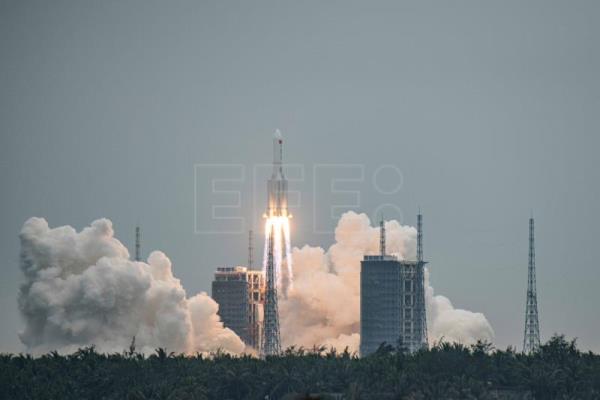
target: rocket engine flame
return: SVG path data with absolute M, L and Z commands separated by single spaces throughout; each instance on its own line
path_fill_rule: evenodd
M 275 267 L 275 273 L 278 291 L 286 295 L 288 290 L 292 287 L 293 282 L 292 261 L 290 234 L 290 225 L 288 216 L 268 217 L 265 223 L 265 238 L 269 238 L 272 232 L 273 236 L 273 259 Z M 268 240 L 265 240 L 263 263 L 263 271 L 266 272 L 268 257 Z M 285 266 L 285 282 L 283 281 L 284 275 L 284 262 Z
M 290 232 L 290 220 L 291 216 L 288 211 L 287 196 L 287 180 L 284 175 L 283 168 L 283 138 L 280 131 L 276 130 L 273 140 L 273 170 L 272 175 L 268 182 L 268 198 L 265 228 L 265 244 L 263 262 L 263 269 L 266 273 L 266 266 L 268 258 L 268 238 L 273 234 L 273 257 L 277 286 L 277 288 L 285 297 L 292 284 L 293 277 Z M 285 277 L 284 274 L 284 262 L 285 264 Z

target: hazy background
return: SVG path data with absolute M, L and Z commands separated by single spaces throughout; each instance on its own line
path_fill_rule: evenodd
M 596 251 L 600 228 L 600 166 L 598 161 L 600 98 L 600 3 L 595 1 L 486 1 L 390 2 L 310 1 L 297 2 L 31 1 L 0 1 L 0 239 L 0 352 L 23 350 L 16 333 L 22 328 L 16 301 L 20 281 L 18 232 L 28 216 L 44 216 L 53 227 L 68 224 L 80 229 L 101 216 L 113 220 L 117 236 L 132 250 L 134 225 L 141 223 L 143 253 L 160 248 L 174 261 L 174 271 L 190 294 L 209 290 L 213 269 L 247 262 L 247 228 L 259 228 L 265 200 L 263 175 L 252 174 L 256 165 L 271 162 L 271 133 L 280 127 L 286 140 L 285 160 L 298 166 L 291 172 L 304 179 L 289 185 L 301 194 L 293 222 L 293 243 L 328 246 L 334 240 L 331 231 L 341 210 L 349 208 L 414 224 L 419 205 L 425 214 L 425 254 L 431 265 L 433 287 L 459 306 L 484 313 L 495 329 L 497 346 L 522 345 L 527 267 L 527 220 L 532 210 L 536 218 L 538 291 L 542 341 L 556 331 L 578 339 L 582 348 L 600 351 L 599 280 Z M 211 205 L 236 205 L 235 195 L 212 194 L 209 178 L 239 178 L 239 168 L 217 168 L 215 173 L 195 164 L 231 164 L 245 168 L 244 182 L 220 185 L 221 189 L 241 192 L 241 207 L 220 210 L 224 215 L 247 218 L 239 227 L 235 221 L 211 220 Z M 359 207 L 333 207 L 358 201 L 352 193 L 331 193 L 331 178 L 356 178 L 356 171 L 339 165 L 359 165 L 365 180 L 333 184 L 337 189 L 360 192 Z M 374 186 L 373 175 L 381 165 L 394 165 L 402 174 L 402 182 L 392 168 L 381 169 Z M 242 233 L 201 234 L 201 232 L 235 230 Z M 319 164 L 336 164 L 324 173 Z M 398 193 L 384 194 L 401 183 Z M 378 206 L 394 203 L 399 209 Z

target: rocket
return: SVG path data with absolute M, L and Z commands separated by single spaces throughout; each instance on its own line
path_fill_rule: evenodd
M 266 216 L 267 218 L 274 217 L 288 217 L 288 208 L 287 198 L 288 184 L 283 172 L 282 160 L 283 156 L 283 139 L 280 131 L 276 129 L 273 139 L 273 169 L 271 177 L 268 181 L 268 202 Z

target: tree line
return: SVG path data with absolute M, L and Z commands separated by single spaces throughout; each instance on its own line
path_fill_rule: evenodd
M 133 400 L 156 399 L 174 400 L 281 399 L 522 399 L 600 399 L 600 356 L 591 352 L 582 352 L 577 348 L 575 340 L 569 341 L 557 334 L 532 354 L 523 354 L 511 348 L 499 350 L 484 342 L 469 346 L 442 342 L 409 355 L 399 346 L 382 345 L 374 354 L 361 358 L 353 353 L 320 347 L 309 349 L 290 347 L 280 355 L 261 359 L 248 355 L 234 356 L 221 352 L 206 355 L 198 354 L 193 356 L 171 353 L 161 347 L 148 357 L 136 351 L 134 342 L 124 353 L 100 354 L 92 347 L 85 347 L 67 356 L 54 352 L 37 357 L 26 354 L 0 354 L 0 399 L 124 399 Z

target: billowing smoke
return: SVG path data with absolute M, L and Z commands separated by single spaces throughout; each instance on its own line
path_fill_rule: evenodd
M 434 295 L 434 290 L 429 283 L 429 272 L 426 268 L 425 272 L 426 300 L 427 314 L 431 321 L 428 325 L 428 332 L 430 337 L 430 341 L 435 341 L 456 342 L 466 344 L 471 344 L 479 340 L 483 340 L 492 341 L 494 337 L 494 331 L 484 315 L 481 313 L 477 313 L 462 309 L 456 309 L 447 297 L 440 295 Z
M 68 352 L 93 343 L 100 351 L 119 352 L 128 347 L 134 335 L 138 350 L 148 353 L 161 346 L 171 351 L 189 353 L 215 351 L 219 349 L 233 353 L 244 352 L 244 345 L 236 334 L 223 326 L 217 314 L 218 304 L 204 292 L 188 298 L 179 280 L 173 276 L 170 260 L 161 252 L 154 251 L 145 263 L 130 260 L 128 251 L 114 236 L 111 222 L 105 219 L 97 220 L 80 232 L 68 226 L 51 229 L 44 219 L 32 218 L 25 223 L 21 232 L 21 267 L 26 279 L 19 293 L 19 307 L 25 321 L 25 328 L 19 336 L 30 352 L 38 353 L 54 350 Z M 296 345 L 308 347 L 318 344 L 357 351 L 359 343 L 360 296 L 359 289 L 360 262 L 364 255 L 378 253 L 379 229 L 371 226 L 367 215 L 348 212 L 341 217 L 335 232 L 335 243 L 326 251 L 319 247 L 293 248 L 294 285 L 290 288 L 287 298 L 280 298 L 280 312 L 283 346 Z M 430 341 L 443 340 L 471 343 L 479 339 L 493 340 L 494 332 L 483 314 L 455 308 L 446 297 L 434 294 L 426 272 L 426 298 Z M 414 259 L 416 251 L 416 231 L 413 227 L 401 226 L 396 220 L 385 223 L 388 251 L 403 259 Z
M 26 279 L 19 292 L 19 307 L 25 322 L 25 329 L 20 334 L 20 338 L 30 352 L 39 353 L 56 349 L 62 352 L 70 352 L 79 347 L 93 344 L 102 352 L 119 352 L 128 347 L 134 336 L 138 350 L 148 353 L 160 346 L 170 351 L 189 353 L 215 351 L 219 349 L 237 354 L 244 350 L 244 344 L 234 332 L 224 327 L 217 314 L 218 305 L 205 292 L 188 298 L 179 280 L 173 276 L 170 260 L 162 252 L 154 251 L 145 263 L 130 260 L 128 251 L 114 236 L 111 220 L 99 219 L 78 233 L 69 226 L 50 229 L 46 221 L 40 218 L 31 218 L 24 225 L 21 232 L 21 267 Z
M 287 299 L 280 299 L 280 307 L 282 338 L 284 346 L 295 345 L 310 347 L 316 344 L 336 347 L 342 349 L 347 346 L 352 351 L 358 351 L 359 342 L 360 306 L 360 262 L 365 254 L 377 254 L 379 249 L 379 229 L 370 225 L 367 215 L 347 211 L 341 218 L 335 231 L 335 243 L 326 251 L 319 247 L 304 246 L 293 250 L 294 266 L 294 287 L 289 291 Z M 494 333 L 484 314 L 454 308 L 445 296 L 435 296 L 426 273 L 426 303 L 428 315 L 429 342 L 441 340 L 460 342 L 466 344 L 473 343 L 479 339 L 492 341 Z M 404 226 L 393 220 L 385 223 L 387 252 L 395 255 L 402 259 L 415 259 L 416 249 L 416 228 Z

